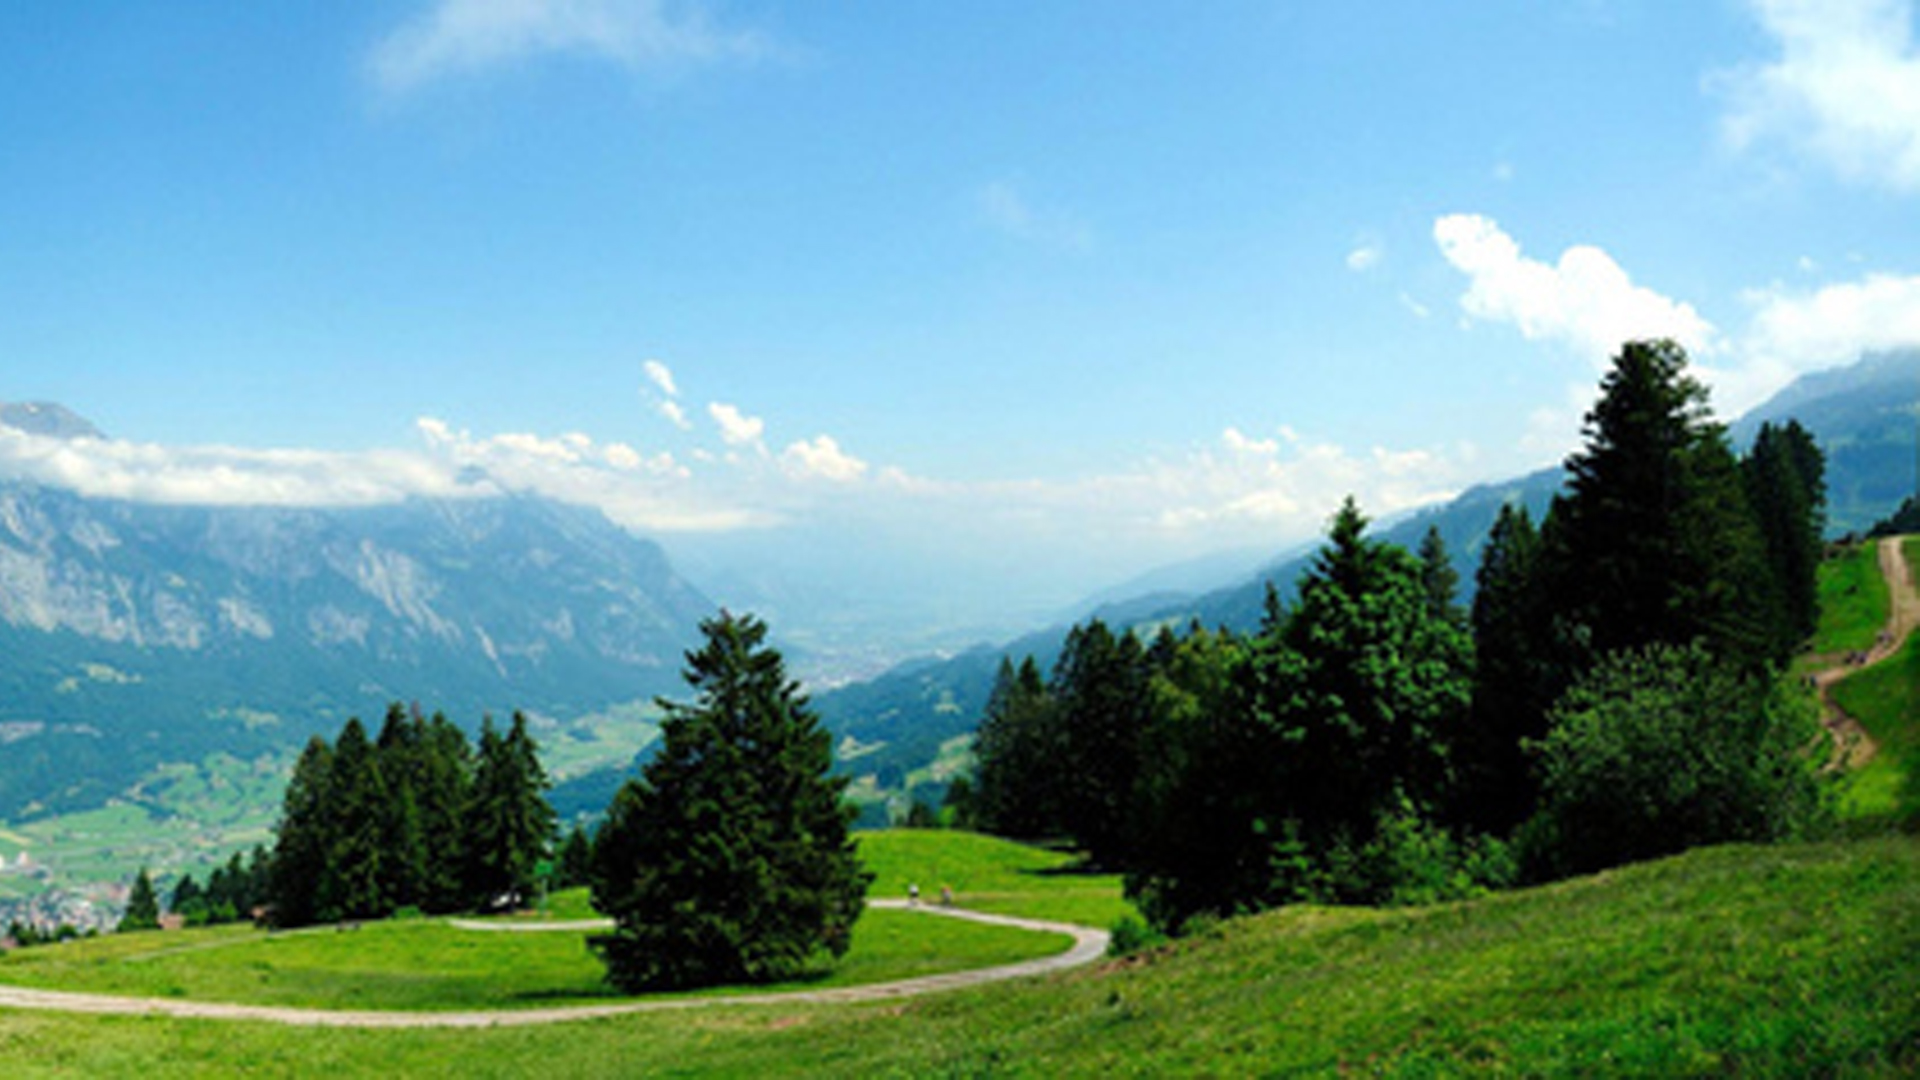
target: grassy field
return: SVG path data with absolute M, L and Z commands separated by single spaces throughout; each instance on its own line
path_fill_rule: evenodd
M 1824 562 L 1817 577 L 1821 616 L 1811 650 L 1817 657 L 1869 649 L 1887 622 L 1889 610 L 1888 590 L 1879 569 L 1875 543 L 1865 543 L 1849 549 L 1845 553 Z
M 1857 823 L 1878 824 L 1894 815 L 1920 744 L 1920 635 L 1914 635 L 1894 657 L 1850 676 L 1832 686 L 1831 695 L 1835 703 L 1864 727 L 1881 748 L 1875 758 L 1849 776 L 1842 803 L 1842 815 Z M 1902 549 L 1910 567 L 1920 568 L 1920 538 L 1906 538 Z
M 957 904 L 982 911 L 1021 915 L 1106 928 L 1135 910 L 1122 898 L 1120 876 L 1078 873 L 1075 855 L 1039 849 L 973 833 L 900 829 L 859 834 L 863 861 L 877 875 L 870 896 L 904 898 L 910 885 L 918 884 L 923 901 L 938 900 L 942 886 L 952 888 Z
M 315 1031 L 254 1024 L 0 1012 L 0 1057 L 11 1076 L 335 1075 L 856 1076 L 1371 1074 L 1392 1076 L 1589 1074 L 1910 1075 L 1920 1067 L 1920 840 L 1883 837 L 1810 846 L 1715 848 L 1552 886 L 1455 905 L 1385 912 L 1295 907 L 1240 921 L 1154 954 L 1048 979 L 876 1005 L 754 1006 L 623 1017 L 538 1028 L 461 1031 Z
M 326 928 L 269 934 L 241 925 L 171 933 L 117 934 L 61 946 L 21 950 L 0 961 L 0 982 L 22 986 L 135 996 L 341 1009 L 451 1010 L 506 1009 L 606 1002 L 618 998 L 604 983 L 604 969 L 586 948 L 586 932 L 512 933 L 462 929 L 437 918 L 368 923 L 350 931 Z M 782 986 L 713 991 L 705 995 L 853 986 L 1016 962 L 1062 951 L 1071 944 L 1068 936 L 988 926 L 902 911 L 869 910 L 856 925 L 853 948 L 830 972 Z

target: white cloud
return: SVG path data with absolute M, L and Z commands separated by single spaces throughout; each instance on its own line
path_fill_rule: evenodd
M 1912 0 L 1749 0 L 1749 8 L 1781 50 L 1777 60 L 1722 73 L 1712 80 L 1730 100 L 1723 128 L 1730 143 L 1740 149 L 1774 138 L 1822 162 L 1848 180 L 1877 183 L 1905 191 L 1920 189 L 1920 53 L 1914 48 Z
M 692 425 L 681 404 L 677 401 L 668 399 L 659 401 L 656 406 L 658 412 L 673 424 L 682 430 L 690 430 Z
M 763 58 L 773 50 L 767 38 L 755 32 L 716 28 L 699 2 L 670 3 L 666 0 L 438 0 L 431 8 L 379 40 L 366 61 L 372 78 L 385 91 L 399 93 L 443 77 L 468 75 L 542 55 L 569 54 L 610 62 L 635 70 Z
M 798 441 L 789 445 L 782 453 L 781 462 L 791 475 L 804 479 L 817 478 L 839 483 L 848 483 L 859 480 L 869 468 L 866 462 L 843 451 L 834 438 L 823 434 L 810 441 Z
M 1350 271 L 1362 273 L 1372 269 L 1379 264 L 1382 258 L 1382 251 L 1378 245 L 1367 243 L 1362 243 L 1347 254 L 1345 264 Z
M 1752 310 L 1751 322 L 1739 345 L 1740 365 L 1722 369 L 1708 367 L 1701 374 L 1713 384 L 1716 409 L 1733 416 L 1760 402 L 1802 374 L 1853 361 L 1865 352 L 1920 346 L 1920 275 L 1871 274 L 1856 281 L 1832 284 L 1811 290 L 1793 290 L 1780 285 L 1750 292 L 1744 297 Z
M 712 402 L 708 407 L 709 414 L 718 427 L 723 441 L 732 446 L 752 445 L 759 443 L 764 431 L 764 421 L 758 417 L 747 416 L 736 407 L 728 403 Z
M 1036 208 L 1014 184 L 1008 181 L 994 181 L 983 186 L 975 194 L 976 205 L 983 220 L 997 230 L 1020 240 L 1069 249 L 1083 250 L 1092 246 L 1092 233 L 1083 223 L 1058 210 Z
M 648 359 L 643 362 L 643 370 L 648 381 L 669 398 L 678 398 L 679 392 L 672 371 L 664 362 L 656 359 Z
M 342 453 L 307 450 L 258 450 L 216 446 L 179 448 L 106 439 L 67 440 L 38 436 L 0 425 L 0 475 L 63 488 L 92 497 L 167 504 L 218 506 L 247 505 L 376 505 L 415 495 L 447 497 L 488 493 L 487 485 L 420 455 L 393 451 Z
M 1530 340 L 1555 340 L 1567 344 L 1598 367 L 1605 365 L 1627 339 L 1674 338 L 1695 354 L 1710 354 L 1718 342 L 1715 329 L 1690 306 L 1633 283 L 1627 273 L 1600 248 L 1582 245 L 1568 248 L 1553 265 L 1523 256 L 1519 245 L 1492 220 L 1478 215 L 1454 214 L 1437 219 L 1433 233 L 1444 257 L 1471 280 L 1459 303 L 1468 318 L 1511 324 Z

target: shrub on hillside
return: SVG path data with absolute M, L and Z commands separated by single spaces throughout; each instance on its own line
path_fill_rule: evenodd
M 1543 806 L 1523 830 L 1520 841 L 1526 865 L 1535 877 L 1562 876 L 1671 854 L 1702 844 L 1780 839 L 1804 833 L 1824 819 L 1829 801 L 1816 771 L 1820 733 L 1812 702 L 1795 688 L 1738 671 L 1697 644 L 1683 647 L 1659 644 L 1609 655 L 1565 694 L 1549 715 L 1549 735 L 1532 747 L 1539 756 Z

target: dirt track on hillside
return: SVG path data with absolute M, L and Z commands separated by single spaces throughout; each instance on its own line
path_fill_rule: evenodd
M 419 1012 L 332 1010 L 129 997 L 31 989 L 0 985 L 0 1009 L 34 1009 L 98 1015 L 127 1015 L 276 1023 L 297 1026 L 348 1028 L 463 1028 L 520 1026 L 568 1022 L 645 1012 L 772 1004 L 843 1004 L 893 1000 L 1065 970 L 1089 964 L 1105 956 L 1109 937 L 1107 932 L 1069 924 L 997 915 L 932 905 L 917 905 L 913 909 L 926 914 L 1030 930 L 1071 934 L 1075 944 L 1064 953 L 1009 965 L 859 986 L 716 997 L 637 1000 L 614 1004 L 531 1009 L 454 1012 Z M 574 930 L 574 924 L 482 924 L 483 929 L 525 932 Z M 872 901 L 874 907 L 907 908 L 904 901 Z
M 1890 537 L 1879 540 L 1877 551 L 1880 569 L 1889 589 L 1890 610 L 1887 623 L 1869 650 L 1844 659 L 1840 663 L 1815 673 L 1813 677 L 1822 704 L 1823 720 L 1836 742 L 1835 768 L 1854 769 L 1872 760 L 1879 747 L 1866 730 L 1841 710 L 1831 697 L 1831 686 L 1851 675 L 1893 657 L 1920 624 L 1920 594 L 1915 591 L 1914 572 L 1902 554 L 1903 537 Z

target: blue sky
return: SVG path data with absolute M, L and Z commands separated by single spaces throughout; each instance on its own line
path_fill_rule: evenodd
M 11 4 L 0 21 L 0 400 L 56 399 L 95 420 L 113 440 L 76 447 L 0 438 L 0 471 L 119 497 L 192 502 L 354 502 L 527 488 L 593 504 L 671 548 L 739 553 L 804 535 L 818 554 L 791 572 L 850 582 L 889 559 L 903 581 L 947 571 L 980 611 L 1043 609 L 1165 561 L 1233 547 L 1281 548 L 1314 535 L 1345 493 L 1381 515 L 1558 460 L 1572 445 L 1608 352 L 1625 336 L 1676 335 L 1690 346 L 1724 413 L 1752 405 L 1796 374 L 1920 338 L 1920 66 L 1909 0 L 1337 2 L 789 4 L 748 0 L 344 0 L 322 4 Z

